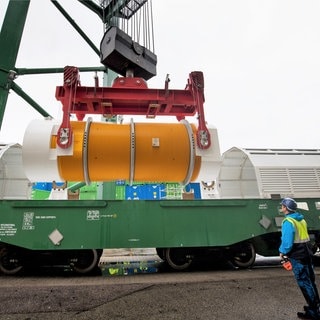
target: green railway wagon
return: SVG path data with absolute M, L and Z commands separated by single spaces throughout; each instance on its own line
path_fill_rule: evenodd
M 219 199 L 215 200 L 145 200 L 135 201 L 115 200 L 111 201 L 97 200 L 61 200 L 57 201 L 37 200 L 1 200 L 0 241 L 1 245 L 0 270 L 8 274 L 19 272 L 25 266 L 39 261 L 41 256 L 52 254 L 55 264 L 59 261 L 72 266 L 76 271 L 85 273 L 97 266 L 102 250 L 106 248 L 157 248 L 157 254 L 174 269 L 185 269 L 199 256 L 206 254 L 218 254 L 229 260 L 238 267 L 249 267 L 254 263 L 256 253 L 265 256 L 277 255 L 280 238 L 280 230 L 283 217 L 280 212 L 279 199 L 248 199 L 230 200 Z M 309 226 L 309 231 L 316 247 L 319 242 L 320 218 L 320 199 L 297 199 L 299 210 L 304 214 Z

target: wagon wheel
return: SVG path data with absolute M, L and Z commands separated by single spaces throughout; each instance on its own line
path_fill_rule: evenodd
M 247 268 L 251 267 L 254 263 L 255 262 L 256 254 L 255 249 L 252 243 L 248 242 L 244 242 L 234 246 L 232 249 L 232 256 L 231 261 L 236 267 L 243 268 Z
M 21 271 L 23 267 L 22 263 L 22 259 L 19 256 L 18 252 L 5 247 L 2 247 L 0 251 L 0 268 L 1 272 L 7 275 L 12 275 L 16 274 Z
M 91 271 L 98 265 L 100 258 L 101 254 L 95 249 L 91 249 L 89 250 L 79 250 L 75 252 L 75 256 L 70 259 L 70 264 L 74 271 L 75 271 L 80 274 L 85 274 Z
M 164 250 L 164 257 L 166 261 L 171 268 L 175 270 L 186 270 L 191 264 L 193 259 L 188 250 L 184 248 L 167 248 L 165 249 Z

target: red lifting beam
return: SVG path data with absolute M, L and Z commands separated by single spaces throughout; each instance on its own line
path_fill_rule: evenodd
M 209 148 L 211 144 L 209 131 L 206 126 L 203 107 L 204 99 L 204 84 L 202 72 L 194 72 L 190 73 L 187 85 L 184 90 L 174 90 L 168 89 L 168 79 L 164 89 L 149 89 L 145 80 L 141 78 L 129 77 L 120 77 L 115 79 L 112 87 L 88 87 L 80 85 L 79 76 L 79 70 L 75 67 L 67 66 L 64 72 L 64 85 L 56 87 L 56 98 L 63 104 L 63 120 L 58 132 L 58 145 L 63 148 L 68 148 L 71 144 L 71 130 L 69 118 L 71 114 L 75 114 L 78 120 L 82 120 L 88 114 L 99 114 L 107 116 L 120 115 L 144 115 L 148 118 L 154 118 L 157 116 L 176 116 L 177 120 L 181 120 L 188 116 L 193 116 L 197 114 L 199 124 L 198 126 L 197 143 L 200 149 L 205 149 Z

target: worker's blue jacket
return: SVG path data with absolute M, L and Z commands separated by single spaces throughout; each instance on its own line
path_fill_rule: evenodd
M 282 241 L 279 250 L 279 252 L 290 257 L 302 262 L 309 260 L 312 253 L 309 237 L 307 231 L 307 227 L 304 218 L 302 214 L 298 212 L 294 212 L 286 215 L 282 225 L 282 235 L 281 239 Z

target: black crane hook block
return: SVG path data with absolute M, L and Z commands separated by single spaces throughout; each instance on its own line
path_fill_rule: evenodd
M 117 27 L 112 26 L 106 31 L 101 42 L 100 47 L 101 63 L 107 67 L 123 76 L 126 76 L 128 70 L 132 70 L 135 77 L 140 77 L 147 80 L 156 75 L 157 56 L 152 52 L 138 43 L 132 40 L 130 36 Z

